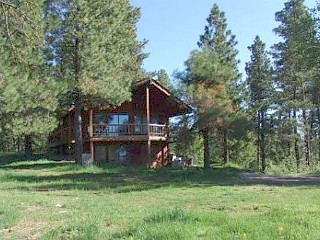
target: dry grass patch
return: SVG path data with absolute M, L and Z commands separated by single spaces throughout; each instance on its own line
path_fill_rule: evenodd
M 4 231 L 3 232 L 3 239 L 17 239 L 32 240 L 36 240 L 41 238 L 48 229 L 49 228 L 48 223 L 47 221 L 36 221 L 33 219 L 23 218 L 25 219 L 20 220 L 17 224 Z

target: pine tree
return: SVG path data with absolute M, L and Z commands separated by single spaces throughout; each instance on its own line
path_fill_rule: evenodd
M 236 91 L 236 87 L 239 76 L 237 68 L 238 62 L 236 58 L 238 52 L 235 48 L 236 44 L 235 37 L 227 27 L 227 21 L 225 17 L 225 13 L 220 11 L 218 6 L 214 4 L 207 19 L 207 23 L 204 34 L 200 36 L 200 40 L 197 45 L 202 49 L 199 51 L 194 51 L 186 64 L 187 68 L 187 73 L 186 84 L 192 86 L 194 103 L 197 109 L 198 123 L 204 139 L 204 158 L 205 168 L 209 168 L 210 164 L 210 155 L 209 143 L 210 129 L 214 128 L 219 128 L 223 136 L 224 162 L 229 162 L 230 150 L 228 141 L 231 116 L 234 110 L 234 104 L 238 100 Z
M 310 94 L 313 70 L 315 65 L 314 60 L 314 53 L 318 44 L 316 38 L 316 26 L 311 14 L 304 5 L 304 0 L 291 0 L 286 2 L 283 10 L 276 13 L 276 20 L 281 24 L 273 31 L 285 40 L 273 46 L 273 54 L 276 65 L 276 71 L 278 86 L 282 89 L 279 100 L 282 107 L 287 114 L 293 130 L 295 157 L 298 170 L 301 164 L 300 141 L 301 137 L 298 130 L 299 126 L 303 127 L 305 157 L 307 165 L 311 166 L 311 148 L 310 139 L 311 133 L 309 121 L 311 115 Z M 302 111 L 302 119 L 299 119 L 298 113 Z
M 231 67 L 219 61 L 219 57 L 215 52 L 208 48 L 203 48 L 205 49 L 193 51 L 190 57 L 186 63 L 187 70 L 186 71 L 185 82 L 188 83 L 189 89 L 189 96 L 192 100 L 192 104 L 196 107 L 196 124 L 203 136 L 204 142 L 204 165 L 205 169 L 210 169 L 210 147 L 209 145 L 210 129 L 214 128 L 227 129 L 229 125 L 227 120 L 233 112 L 232 102 L 228 96 L 225 84 L 228 80 L 232 79 L 234 73 Z M 228 157 L 227 145 L 224 141 L 225 161 Z M 223 139 L 227 139 L 225 135 Z
M 265 44 L 261 40 L 259 36 L 256 36 L 253 45 L 247 48 L 252 52 L 251 61 L 246 64 L 247 82 L 249 89 L 250 100 L 249 105 L 252 112 L 253 110 L 255 117 L 256 124 L 257 144 L 257 161 L 259 169 L 264 172 L 266 168 L 265 138 L 266 128 L 266 118 L 267 110 L 270 109 L 271 100 L 271 96 L 274 90 L 273 85 L 272 73 L 271 64 L 265 50 Z
M 156 81 L 157 81 L 169 90 L 172 91 L 174 90 L 171 83 L 169 76 L 166 71 L 167 70 L 161 69 L 155 73 L 156 77 Z
M 313 129 L 314 137 L 314 139 L 317 139 L 315 150 L 318 152 L 317 161 L 318 162 L 320 162 L 320 70 L 319 72 L 320 66 L 320 20 L 319 22 L 320 16 L 320 2 L 318 1 L 316 7 L 313 12 L 313 17 L 317 27 L 317 41 L 314 45 L 313 50 L 314 55 L 313 55 L 311 60 L 313 61 L 312 65 L 314 69 L 313 74 L 313 79 L 311 87 L 312 102 L 314 106 L 314 113 L 313 115 L 314 119 L 312 119 L 311 124 L 311 133 Z
M 136 24 L 139 18 L 140 14 L 138 9 L 131 6 L 128 0 L 120 0 L 116 1 L 104 0 L 84 1 L 86 0 L 46 0 L 47 37 L 47 42 L 52 50 L 47 53 L 48 58 L 53 63 L 53 67 L 56 71 L 56 76 L 61 76 L 63 81 L 67 83 L 68 89 L 71 97 L 68 103 L 75 106 L 75 127 L 77 158 L 77 163 L 82 164 L 83 143 L 82 142 L 81 111 L 84 105 L 89 104 L 95 107 L 107 108 L 112 105 L 119 105 L 131 98 L 131 84 L 141 77 L 141 63 L 145 56 L 141 51 L 143 47 L 143 43 L 136 41 Z
M 34 1 L 16 1 L 13 3 L 8 3 L 0 2 L 0 33 L 2 37 L 0 41 L 0 54 L 1 78 L 2 84 L 1 88 L 2 94 L 2 110 L 6 116 L 6 128 L 10 129 L 15 136 L 25 136 L 26 142 L 26 155 L 32 154 L 32 136 L 45 135 L 56 127 L 57 122 L 54 114 L 57 106 L 55 86 L 50 77 L 48 67 L 43 57 L 44 43 L 44 24 L 42 16 L 42 5 L 40 0 Z

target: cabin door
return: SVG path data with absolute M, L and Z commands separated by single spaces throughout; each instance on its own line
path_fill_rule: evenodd
M 124 145 L 120 145 L 117 144 L 113 145 L 109 145 L 108 148 L 108 160 L 111 164 L 122 165 L 128 165 L 129 163 L 129 152 L 126 146 Z
M 129 161 L 129 153 L 127 148 L 121 145 L 120 145 L 118 149 L 118 159 L 120 164 L 123 165 L 128 165 Z

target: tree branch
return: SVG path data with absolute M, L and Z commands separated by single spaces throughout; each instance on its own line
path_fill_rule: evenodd
M 1 0 L 0 1 L 0 5 L 5 6 L 7 6 L 14 9 L 19 13 L 27 20 L 32 23 L 36 25 L 36 23 L 29 18 L 24 12 L 18 9 L 18 7 L 12 4 L 5 2 Z

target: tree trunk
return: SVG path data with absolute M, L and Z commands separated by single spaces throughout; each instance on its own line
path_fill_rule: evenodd
M 287 142 L 287 157 L 290 158 L 291 156 L 291 140 L 286 140 Z M 292 118 L 291 115 L 291 111 L 292 110 L 290 110 L 288 115 L 290 122 Z M 288 134 L 289 135 L 291 132 L 288 133 Z
M 264 173 L 266 169 L 266 165 L 265 148 L 265 140 L 264 142 L 265 136 L 265 115 L 264 111 L 261 111 L 261 120 L 260 143 L 261 161 L 261 169 L 263 173 Z
M 320 163 L 320 98 L 319 96 L 319 101 L 318 105 L 319 104 L 317 108 L 317 112 L 318 124 L 318 163 Z
M 300 160 L 300 156 L 298 143 L 298 138 L 299 138 L 297 126 L 298 123 L 296 113 L 296 107 L 294 107 L 293 110 L 293 119 L 297 122 L 294 125 L 293 129 L 294 135 L 294 143 L 295 155 L 297 167 L 297 170 L 300 171 L 301 166 Z M 295 86 L 293 93 L 293 100 L 295 103 L 296 99 L 296 88 Z
M 223 140 L 224 156 L 224 160 L 225 164 L 229 162 L 229 157 L 230 153 L 229 155 L 228 139 L 228 131 L 229 130 L 225 129 L 223 131 Z
M 77 101 L 75 108 L 75 124 L 74 122 L 75 128 L 75 138 L 76 144 L 75 142 L 76 152 L 76 164 L 81 165 L 83 165 L 83 161 L 82 157 L 83 151 L 83 141 L 82 122 L 82 118 L 81 111 L 82 109 L 79 101 Z
M 310 162 L 309 162 L 308 141 L 309 136 L 308 135 L 308 129 L 307 125 L 306 112 L 304 108 L 302 111 L 302 112 L 304 128 L 304 145 L 305 161 L 306 163 L 309 167 Z
M 0 148 L 3 153 L 4 151 L 4 143 L 3 136 L 4 135 L 0 134 Z
M 294 126 L 294 141 L 295 155 L 297 167 L 297 168 L 299 172 L 301 167 L 300 164 L 301 164 L 300 161 L 300 156 L 298 142 L 299 134 L 298 136 L 297 125 L 296 123 Z M 296 121 L 296 109 L 294 109 L 293 112 L 293 117 Z
M 76 89 L 75 113 L 75 141 L 76 141 L 75 145 L 76 149 L 76 164 L 81 165 L 83 165 L 83 161 L 82 157 L 83 151 L 83 142 L 82 121 L 82 117 L 81 113 L 82 109 L 81 103 L 81 99 L 80 93 L 78 89 Z M 76 37 L 75 42 L 75 53 L 74 57 L 75 69 L 75 79 L 77 83 L 79 83 L 81 75 L 81 69 L 80 48 L 80 39 Z M 80 31 L 78 26 L 76 26 L 78 32 Z
M 210 168 L 210 157 L 209 140 L 209 131 L 207 127 L 206 129 L 202 130 L 203 137 L 204 141 L 204 168 L 205 170 L 209 170 Z
M 304 128 L 304 143 L 305 159 L 306 165 L 310 167 L 310 154 L 309 137 L 309 133 L 310 135 L 308 121 L 305 106 L 302 111 L 303 120 Z M 303 103 L 306 103 L 305 89 L 304 85 L 302 91 L 303 97 Z
M 313 169 L 313 148 L 312 144 L 313 138 L 312 132 L 313 134 L 313 124 L 311 120 L 310 124 L 309 133 L 308 142 L 309 150 L 308 148 L 309 156 L 309 157 L 311 169 Z M 314 118 L 314 114 L 311 115 L 313 115 L 312 118 L 313 120 Z
M 26 135 L 25 138 L 25 156 L 27 157 L 31 157 L 32 155 L 32 136 L 30 135 Z
M 19 136 L 17 139 L 17 152 L 20 153 L 21 146 L 21 142 L 19 141 L 21 141 Z
M 261 146 L 260 129 L 260 121 L 261 123 L 260 116 L 260 111 L 258 111 L 257 114 L 257 141 L 256 145 L 257 149 L 256 151 L 257 151 L 256 153 L 257 165 L 259 172 L 261 169 L 261 162 L 260 155 L 261 157 L 260 152 Z

